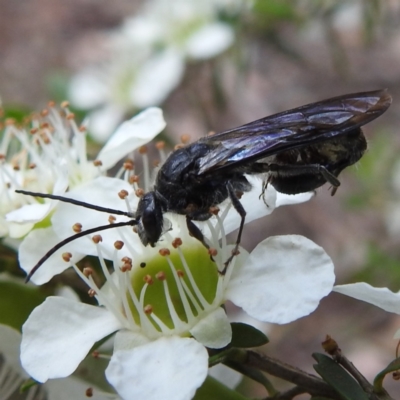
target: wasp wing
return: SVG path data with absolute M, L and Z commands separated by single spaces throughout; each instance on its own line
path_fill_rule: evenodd
M 393 100 L 387 90 L 374 91 L 357 93 L 336 97 L 303 106 L 257 120 L 236 128 L 203 138 L 199 141 L 209 144 L 212 149 L 199 161 L 199 174 L 204 174 L 213 171 L 236 166 L 274 155 L 281 152 L 311 144 L 325 141 L 353 130 L 375 119 L 385 112 Z

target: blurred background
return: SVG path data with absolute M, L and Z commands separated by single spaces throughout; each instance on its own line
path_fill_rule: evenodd
M 358 164 L 345 170 L 340 177 L 342 186 L 332 198 L 327 184 L 318 190 L 316 196 L 306 204 L 279 208 L 270 217 L 247 225 L 242 245 L 249 250 L 267 236 L 285 234 L 302 234 L 322 246 L 334 261 L 338 283 L 365 281 L 375 286 L 386 286 L 395 292 L 400 289 L 400 1 L 396 0 L 290 0 L 179 0 L 175 1 L 91 0 L 36 0 L 24 1 L 0 0 L 0 93 L 6 116 L 16 117 L 44 107 L 48 100 L 69 100 L 78 118 L 90 117 L 91 150 L 94 154 L 119 123 L 147 106 L 156 105 L 162 107 L 167 124 L 164 138 L 175 144 L 183 134 L 189 134 L 194 141 L 210 131 L 225 130 L 271 114 L 330 97 L 354 92 L 388 88 L 393 97 L 393 106 L 381 117 L 364 128 L 370 150 Z M 271 343 L 263 349 L 268 354 L 313 373 L 311 352 L 322 351 L 320 344 L 328 333 L 336 339 L 343 351 L 367 377 L 371 378 L 395 357 L 394 333 L 400 326 L 400 317 L 338 294 L 330 294 L 312 315 L 285 326 L 267 327 Z M 253 396 L 265 396 L 263 390 L 245 380 L 239 389 Z M 400 391 L 399 384 L 387 378 L 386 387 L 393 396 Z M 13 255 L 3 248 L 2 258 L 10 260 Z M 7 262 L 0 269 L 15 273 Z

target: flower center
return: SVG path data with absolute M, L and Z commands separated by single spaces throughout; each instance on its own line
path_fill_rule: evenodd
M 136 295 L 157 330 L 162 330 L 157 321 L 169 329 L 186 329 L 204 312 L 208 310 L 215 300 L 217 292 L 218 274 L 216 266 L 203 246 L 197 243 L 193 246 L 183 248 L 178 247 L 171 250 L 165 249 L 160 250 L 160 254 L 156 256 L 140 268 L 136 268 L 131 275 L 131 284 Z M 130 301 L 132 313 L 136 322 L 140 320 L 137 310 Z

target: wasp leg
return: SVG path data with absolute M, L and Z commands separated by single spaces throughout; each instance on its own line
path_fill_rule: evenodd
M 192 236 L 199 241 L 208 249 L 210 249 L 210 247 L 208 243 L 207 243 L 203 234 L 196 224 L 194 224 L 191 217 L 190 216 L 186 216 L 186 222 L 188 230 L 191 236 Z
M 235 192 L 234 188 L 230 182 L 228 182 L 227 187 L 230 199 L 235 209 L 241 217 L 241 220 L 235 246 L 230 257 L 226 260 L 224 264 L 224 269 L 220 273 L 224 275 L 230 263 L 235 256 L 239 254 L 239 251 L 238 251 L 240 243 L 246 216 L 246 212 Z
M 333 186 L 332 194 L 333 196 L 337 189 L 340 185 L 340 182 L 337 177 L 333 174 L 324 166 L 320 164 L 293 165 L 292 165 L 269 164 L 269 172 L 276 172 L 288 177 L 300 176 L 306 174 L 319 174 L 323 176 L 323 178 Z

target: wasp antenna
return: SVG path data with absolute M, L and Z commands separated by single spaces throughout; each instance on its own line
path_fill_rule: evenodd
M 32 269 L 27 276 L 25 280 L 25 283 L 29 282 L 35 272 L 39 269 L 42 264 L 46 261 L 58 250 L 65 245 L 81 237 L 97 232 L 106 230 L 130 225 L 133 226 L 138 224 L 138 221 L 134 219 L 128 221 L 104 225 L 86 230 L 82 231 L 63 240 L 56 245 L 45 254 L 37 263 Z
M 119 210 L 112 209 L 94 205 L 67 197 L 50 194 L 41 193 L 22 190 L 15 190 L 16 193 L 20 193 L 26 195 L 30 195 L 35 197 L 46 198 L 57 200 L 59 200 L 66 203 L 70 203 L 76 205 L 102 212 L 113 214 L 126 216 L 132 218 L 133 216 L 131 213 Z

